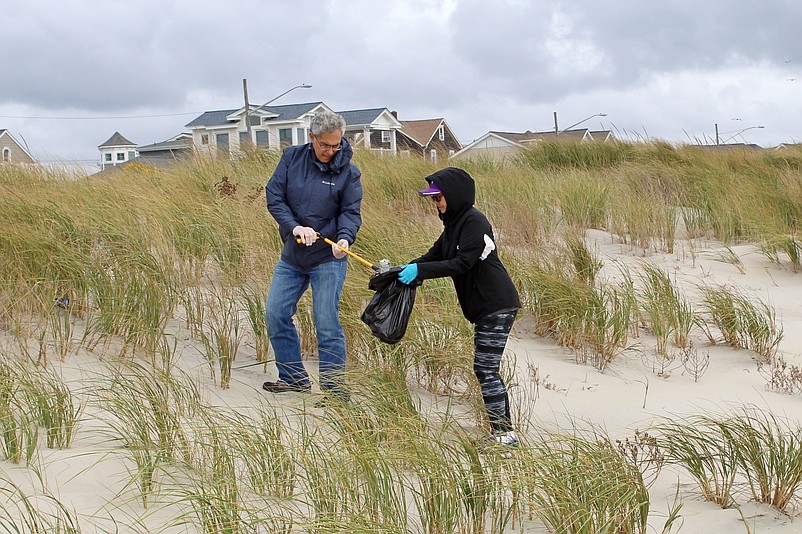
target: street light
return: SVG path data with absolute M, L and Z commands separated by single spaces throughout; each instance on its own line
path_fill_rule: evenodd
M 312 87 L 312 85 L 306 84 L 301 84 L 293 87 L 287 90 L 275 97 L 271 99 L 255 109 L 254 111 L 257 111 L 262 108 L 268 105 L 277 100 L 296 89 L 302 88 L 306 89 Z
M 569 130 L 595 117 L 605 117 L 608 115 L 605 113 L 597 113 L 585 118 L 578 122 L 573 124 L 570 126 L 561 130 L 557 130 L 556 111 L 555 114 L 555 131 L 557 135 L 564 132 Z
M 748 130 L 755 129 L 762 129 L 765 127 L 761 125 L 757 126 L 753 126 L 749 127 L 739 130 L 735 131 L 734 134 L 723 141 L 722 140 L 722 144 L 726 144 L 727 142 L 728 141 L 733 139 L 744 132 Z M 724 133 L 732 133 L 734 132 L 721 132 Z
M 251 143 L 251 131 L 250 116 L 251 112 L 248 97 L 247 80 L 243 78 L 243 86 L 245 102 L 244 118 L 246 126 L 247 138 Z M 301 88 L 311 88 L 313 85 L 305 84 L 299 84 L 287 90 L 258 107 L 253 110 L 255 112 L 268 105 L 294 90 Z

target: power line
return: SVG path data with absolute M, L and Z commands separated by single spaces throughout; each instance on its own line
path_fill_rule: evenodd
M 144 115 L 122 116 L 76 117 L 42 116 L 27 116 L 5 115 L 0 115 L 0 118 L 7 119 L 45 120 L 109 120 L 132 119 L 157 118 L 162 117 L 168 117 L 188 115 L 197 115 L 203 113 L 202 111 L 197 111 L 193 112 L 189 112 L 165 114 Z

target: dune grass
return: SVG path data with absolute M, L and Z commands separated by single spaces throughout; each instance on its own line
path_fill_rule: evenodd
M 747 479 L 753 499 L 783 510 L 799 495 L 798 431 L 769 415 L 751 411 L 729 417 L 677 420 L 658 427 L 666 441 L 643 434 L 622 443 L 597 431 L 586 434 L 575 428 L 546 433 L 526 419 L 532 407 L 515 407 L 516 425 L 528 431 L 514 456 L 479 453 L 476 445 L 487 423 L 471 366 L 472 328 L 461 315 L 449 280 L 432 280 L 420 288 L 406 339 L 394 347 L 379 343 L 357 318 L 371 296 L 367 283 L 371 272 L 352 261 L 340 305 L 348 347 L 353 404 L 322 410 L 306 405 L 289 408 L 219 407 L 202 399 L 200 382 L 211 379 L 221 391 L 237 378 L 234 363 L 265 365 L 270 359 L 263 308 L 272 268 L 282 249 L 278 233 L 264 206 L 264 185 L 277 161 L 276 153 L 255 151 L 230 161 L 200 158 L 162 171 L 138 165 L 109 177 L 70 177 L 34 169 L 0 166 L 0 327 L 8 356 L 0 371 L 0 443 L 4 459 L 20 463 L 33 462 L 40 446 L 70 447 L 89 406 L 130 471 L 124 495 L 133 494 L 143 508 L 175 507 L 175 525 L 188 524 L 203 532 L 336 532 L 507 532 L 534 518 L 550 532 L 645 532 L 650 508 L 648 488 L 665 460 L 683 466 L 698 481 L 700 494 L 724 507 L 735 504 L 735 477 Z M 753 243 L 776 263 L 799 269 L 798 225 L 802 211 L 802 157 L 795 153 L 715 153 L 664 144 L 543 144 L 525 150 L 517 160 L 460 162 L 477 180 L 477 205 L 492 220 L 502 258 L 520 291 L 525 314 L 534 320 L 535 332 L 575 351 L 577 362 L 605 371 L 645 328 L 659 340 L 656 353 L 667 352 L 669 343 L 690 351 L 694 324 L 713 342 L 743 347 L 773 362 L 783 327 L 769 304 L 724 289 L 702 288 L 698 314 L 666 273 L 651 265 L 611 276 L 586 240 L 588 230 L 603 230 L 638 254 L 674 251 L 679 239 L 716 239 L 726 244 Z M 356 159 L 364 175 L 363 227 L 352 250 L 374 263 L 385 257 L 396 266 L 424 253 L 443 228 L 432 206 L 415 194 L 439 166 L 412 158 L 384 158 L 357 150 Z M 105 367 L 89 388 L 73 391 L 49 371 L 79 353 Z M 316 352 L 310 297 L 303 298 L 296 317 L 305 354 Z M 7 491 L 19 510 L 52 515 L 16 490 Z M 180 354 L 177 338 L 197 340 L 201 354 Z M 417 389 L 442 401 L 434 412 L 419 405 Z M 59 520 L 65 533 L 77 521 L 63 508 Z M 507 367 L 512 391 L 528 392 Z M 225 176 L 234 187 L 223 192 L 217 186 Z M 673 511 L 664 532 L 676 521 L 681 503 Z M 247 349 L 254 361 L 241 361 Z

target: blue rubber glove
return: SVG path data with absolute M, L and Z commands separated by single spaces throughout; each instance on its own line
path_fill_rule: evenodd
M 418 265 L 413 263 L 404 265 L 398 275 L 399 281 L 407 285 L 417 278 L 418 274 Z

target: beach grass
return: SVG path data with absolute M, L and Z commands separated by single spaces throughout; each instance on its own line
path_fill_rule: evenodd
M 100 421 L 105 442 L 129 469 L 125 488 L 146 508 L 174 509 L 175 525 L 188 524 L 202 532 L 440 532 L 503 533 L 535 520 L 550 532 L 646 532 L 650 508 L 648 488 L 667 461 L 688 471 L 703 498 L 725 507 L 737 505 L 736 480 L 745 479 L 753 499 L 784 511 L 799 497 L 799 430 L 771 414 L 750 410 L 720 418 L 702 415 L 668 421 L 629 440 L 614 439 L 599 430 L 584 434 L 577 427 L 546 430 L 529 420 L 531 406 L 515 407 L 515 425 L 527 432 L 512 455 L 479 452 L 487 422 L 472 367 L 472 327 L 463 318 L 449 280 L 430 280 L 421 287 L 404 342 L 385 346 L 372 337 L 358 318 L 370 298 L 369 270 L 351 261 L 341 303 L 349 356 L 348 382 L 354 402 L 322 409 L 303 404 L 220 407 L 202 396 L 211 381 L 216 400 L 232 392 L 239 364 L 264 366 L 270 362 L 263 306 L 273 267 L 282 249 L 276 226 L 264 208 L 264 184 L 278 161 L 276 153 L 253 151 L 231 160 L 200 158 L 162 170 L 139 165 L 108 176 L 70 177 L 33 168 L 0 166 L 0 329 L 4 345 L 0 373 L 0 451 L 8 462 L 34 464 L 43 447 L 69 448 L 86 428 Z M 522 296 L 522 315 L 533 321 L 535 334 L 573 352 L 578 363 L 606 372 L 636 341 L 652 335 L 658 346 L 638 349 L 664 359 L 672 345 L 686 352 L 696 381 L 706 369 L 691 341 L 698 327 L 709 342 L 752 350 L 764 364 L 778 365 L 777 348 L 784 335 L 780 317 L 762 297 L 711 284 L 685 295 L 668 272 L 644 261 L 639 267 L 606 266 L 587 237 L 591 231 L 605 232 L 635 254 L 675 253 L 679 240 L 721 241 L 724 260 L 743 270 L 733 245 L 751 243 L 779 266 L 799 270 L 798 224 L 802 213 L 802 159 L 795 154 L 706 152 L 694 147 L 617 143 L 577 145 L 543 143 L 507 161 L 460 161 L 477 181 L 477 205 L 492 220 L 500 255 Z M 424 253 L 443 228 L 432 206 L 415 194 L 441 165 L 412 158 L 384 158 L 359 150 L 354 157 L 364 176 L 363 227 L 352 250 L 374 263 L 385 258 L 397 266 Z M 77 519 L 64 508 L 33 501 L 12 486 L 3 486 L 16 526 L 57 520 L 62 532 L 78 531 Z M 55 370 L 88 357 L 99 370 L 86 388 L 63 382 Z M 309 295 L 300 302 L 296 319 L 306 358 L 317 351 Z M 508 367 L 504 370 L 516 399 L 538 400 L 531 388 Z M 178 351 L 178 339 L 196 343 L 193 355 Z M 663 531 L 669 533 L 682 505 L 677 503 Z

